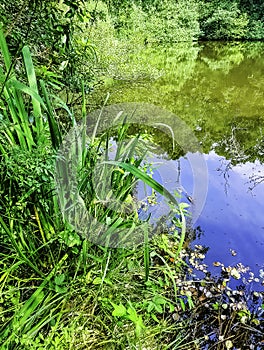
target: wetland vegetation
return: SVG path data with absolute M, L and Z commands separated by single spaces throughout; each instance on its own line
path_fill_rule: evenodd
M 264 269 L 263 264 L 255 274 L 244 265 L 245 261 L 212 261 L 220 273 L 214 274 L 205 261 L 210 248 L 199 243 L 203 225 L 191 226 L 192 197 L 174 184 L 168 186 L 156 176 L 156 167 L 150 155 L 180 162 L 190 152 L 202 151 L 208 157 L 218 155 L 228 160 L 224 180 L 229 178 L 229 169 L 252 163 L 259 167 L 249 180 L 251 187 L 257 187 L 261 193 L 263 178 L 263 65 L 264 9 L 262 1 L 179 0 L 91 1 L 78 0 L 42 1 L 2 0 L 0 6 L 0 318 L 0 349 L 51 349 L 259 349 L 263 348 L 264 316 L 263 291 Z M 144 107 L 135 124 L 136 113 L 133 108 L 123 109 L 129 102 L 150 103 L 170 111 L 160 121 Z M 152 211 L 166 201 L 169 212 L 153 220 Z M 179 116 L 187 125 L 182 135 L 176 133 L 177 119 L 173 115 Z M 198 142 L 183 149 L 180 144 L 190 138 L 192 134 Z M 256 207 L 256 217 L 250 212 L 254 229 L 260 212 Z M 137 192 L 143 187 L 149 189 L 143 199 Z M 218 83 L 223 75 L 227 78 L 221 90 Z M 230 253 L 234 259 L 241 256 L 233 249 Z M 157 121 L 155 125 L 148 124 L 148 118 Z M 105 119 L 109 106 L 112 114 Z

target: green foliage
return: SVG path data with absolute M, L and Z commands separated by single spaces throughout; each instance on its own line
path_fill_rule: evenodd
M 198 11 L 198 7 L 194 0 L 187 3 L 184 1 L 178 1 L 177 3 L 170 1 L 164 1 L 154 6 L 154 4 L 147 7 L 145 11 L 140 4 L 130 3 L 127 8 L 120 8 L 113 20 L 118 31 L 122 36 L 134 37 L 139 41 L 147 43 L 156 42 L 172 42 L 196 40 L 199 34 Z
M 146 32 L 149 33 L 146 39 L 148 41 L 170 42 L 189 41 L 197 40 L 200 32 L 198 18 L 198 7 L 195 1 L 179 1 L 175 2 L 169 1 L 163 1 L 159 6 L 158 10 L 152 10 L 151 16 L 151 20 L 147 21 L 146 28 Z
M 2 78 L 3 83 L 0 104 L 3 117 L 1 121 L 0 128 L 1 149 L 0 158 L 2 165 L 0 176 L 2 183 L 1 194 L 2 192 L 1 205 L 1 209 L 10 210 L 11 216 L 18 216 L 24 220 L 34 212 L 34 206 L 38 203 L 44 212 L 49 212 L 50 195 L 46 196 L 51 187 L 53 168 L 53 153 L 60 143 L 61 137 L 61 132 L 56 121 L 53 109 L 50 103 L 47 99 L 47 94 L 44 94 L 44 99 L 39 95 L 38 86 L 32 61 L 31 55 L 27 46 L 23 47 L 23 58 L 29 86 L 23 83 L 16 78 L 16 72 L 12 67 L 9 53 L 2 30 L 0 32 L 0 43 L 6 67 L 6 73 L 2 70 Z M 42 90 L 47 91 L 43 82 L 41 84 Z
M 182 1 L 139 0 L 129 1 L 98 0 L 89 1 L 85 0 L 65 1 L 44 0 L 25 1 L 19 0 L 11 1 L 3 0 L 0 5 L 0 19 L 4 29 L 11 53 L 17 55 L 24 45 L 28 45 L 33 53 L 33 60 L 36 64 L 35 71 L 36 75 L 57 90 L 65 89 L 80 90 L 81 82 L 85 81 L 85 91 L 91 91 L 93 87 L 101 78 L 101 69 L 112 71 L 111 63 L 115 57 L 124 61 L 128 60 L 131 53 L 141 49 L 141 45 L 149 43 L 167 43 L 183 41 L 191 41 L 199 39 L 214 40 L 253 39 L 263 39 L 264 32 L 263 23 L 264 3 L 257 0 L 248 1 L 240 0 L 225 1 L 213 0 L 208 1 L 200 0 Z M 21 72 L 21 63 L 17 60 L 16 67 Z M 135 61 L 135 76 L 139 66 Z
M 145 328 L 145 326 L 142 319 L 142 316 L 138 315 L 137 312 L 131 303 L 130 302 L 127 308 L 122 304 L 121 303 L 118 305 L 112 302 L 111 303 L 114 308 L 112 314 L 114 317 L 118 317 L 127 319 L 133 322 L 135 326 L 135 333 L 136 337 L 140 337 L 140 336 Z
M 19 0 L 11 1 L 3 0 L 0 5 L 0 19 L 4 29 L 11 53 L 18 56 L 21 49 L 26 44 L 31 48 L 32 58 L 35 64 L 35 74 L 46 82 L 52 89 L 80 91 L 81 82 L 84 82 L 86 92 L 92 91 L 93 87 L 100 79 L 105 80 L 106 78 L 102 71 L 109 71 L 111 76 L 120 77 L 120 72 L 113 72 L 114 68 L 112 64 L 114 60 L 120 60 L 124 63 L 122 69 L 129 80 L 136 77 L 140 68 L 140 62 L 134 62 L 135 66 L 133 74 L 126 73 L 126 63 L 131 54 L 141 50 L 142 45 L 150 43 L 169 43 L 183 41 L 193 41 L 199 39 L 216 40 L 251 39 L 262 39 L 264 31 L 263 24 L 264 2 L 253 0 L 249 2 L 241 0 L 224 1 L 214 0 L 206 1 L 202 0 L 180 1 L 141 0 L 129 1 L 98 0 L 89 1 L 85 0 L 65 1 L 44 0 L 25 1 Z M 16 69 L 22 73 L 21 61 L 16 61 Z
M 244 39 L 247 32 L 248 18 L 247 14 L 241 12 L 236 2 L 224 2 L 216 0 L 213 0 L 205 3 L 201 3 L 200 17 L 201 25 L 202 37 L 211 40 L 216 40 L 220 39 L 224 40 L 237 39 Z
M 106 2 L 116 29 L 124 35 L 137 35 L 146 42 L 169 42 L 195 40 L 199 38 L 213 40 L 254 39 L 259 39 L 263 38 L 263 2 L 257 0 L 249 1 L 237 0 L 227 1 L 213 0 L 207 1 L 201 0 L 187 1 L 174 1 L 170 0 L 162 1 L 158 0 L 138 1 L 136 0 L 132 2 L 126 1 L 119 2 L 107 0 Z
M 82 80 L 86 81 L 87 88 L 94 77 L 93 68 L 96 57 L 94 49 L 89 40 L 88 34 L 90 26 L 90 16 L 86 9 L 86 4 L 83 0 L 57 2 L 52 0 L 46 1 L 24 1 L 18 0 L 11 2 L 4 0 L 0 6 L 0 17 L 7 39 L 11 53 L 18 53 L 26 43 L 34 49 L 34 60 L 57 76 L 58 81 L 65 84 L 73 89 L 79 89 Z M 37 70 L 41 77 L 47 79 L 44 71 Z
M 245 0 L 239 0 L 238 2 L 240 8 L 242 12 L 247 14 L 249 21 L 246 36 L 247 39 L 252 40 L 263 40 L 264 34 L 264 2 L 261 0 L 253 0 L 249 1 Z

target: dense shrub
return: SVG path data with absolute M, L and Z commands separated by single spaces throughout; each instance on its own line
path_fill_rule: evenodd
M 245 13 L 241 13 L 236 3 L 231 2 L 227 2 L 211 1 L 212 2 L 202 3 L 200 9 L 201 37 L 207 39 L 213 40 L 222 39 L 241 39 L 245 38 L 247 30 L 248 21 L 248 17 Z
M 254 0 L 250 1 L 244 0 L 240 0 L 239 2 L 241 11 L 247 13 L 249 20 L 246 37 L 248 39 L 263 39 L 264 37 L 264 2 L 261 0 Z
M 136 27 L 144 31 L 146 39 L 162 42 L 181 41 L 186 41 L 201 38 L 208 40 L 257 39 L 263 39 L 264 35 L 264 20 L 263 16 L 264 10 L 264 2 L 260 0 L 245 1 L 247 0 L 205 0 L 179 1 L 167 0 L 163 1 L 159 0 L 136 0 L 132 1 L 110 0 L 105 1 L 111 15 L 114 19 L 115 27 L 118 31 L 126 32 Z
M 153 40 L 157 40 L 162 42 L 166 42 L 189 41 L 197 39 L 200 33 L 198 18 L 198 9 L 197 4 L 193 1 L 185 2 L 187 1 L 179 1 L 175 3 L 170 1 L 164 1 L 159 9 L 158 15 L 153 9 L 151 19 L 146 26 L 147 32 Z

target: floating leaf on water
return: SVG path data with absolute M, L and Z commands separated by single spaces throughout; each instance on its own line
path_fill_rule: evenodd
M 236 256 L 237 254 L 237 252 L 235 250 L 231 249 L 230 250 L 230 251 L 232 255 L 232 256 Z
M 232 277 L 236 279 L 240 279 L 241 278 L 241 274 L 238 272 L 236 268 L 232 268 L 230 273 Z
M 227 340 L 225 343 L 226 349 L 231 349 L 233 346 L 233 344 L 231 340 Z

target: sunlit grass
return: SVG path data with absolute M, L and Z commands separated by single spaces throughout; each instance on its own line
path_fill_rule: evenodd
M 145 288 L 144 283 L 150 280 L 151 275 L 150 252 L 150 243 L 145 234 L 145 248 L 136 246 L 132 249 L 126 250 L 122 248 L 115 249 L 94 245 L 82 237 L 63 221 L 55 193 L 55 185 L 53 177 L 56 152 L 61 144 L 63 135 L 53 103 L 57 103 L 68 112 L 69 125 L 75 125 L 74 118 L 67 106 L 50 94 L 43 82 L 37 83 L 29 47 L 23 48 L 23 57 L 28 85 L 18 79 L 14 70 L 3 33 L 0 31 L 0 45 L 6 67 L 2 77 L 4 83 L 2 87 L 1 106 L 2 115 L 0 134 L 1 140 L 0 157 L 2 165 L 1 180 L 0 223 L 1 249 L 1 304 L 0 315 L 2 322 L 0 330 L 1 345 L 3 349 L 29 349 L 48 348 L 53 349 L 78 348 L 122 348 L 124 343 L 131 348 L 155 343 L 162 329 L 166 330 L 166 322 L 161 320 L 161 325 L 153 325 L 150 316 L 144 317 L 144 308 L 141 303 L 142 292 Z M 177 201 L 169 192 L 140 169 L 145 152 L 135 155 L 140 145 L 138 137 L 127 142 L 126 137 L 127 126 L 124 121 L 117 131 L 117 148 L 115 161 L 110 162 L 113 168 L 111 184 L 114 197 L 123 202 L 132 197 L 135 184 L 139 178 L 157 191 L 161 193 L 177 206 Z M 104 147 L 107 155 L 110 139 L 110 135 L 102 135 L 98 139 L 95 127 L 89 147 L 82 155 L 78 186 L 89 211 L 100 221 L 108 219 L 110 223 L 105 235 L 106 239 L 122 227 L 129 228 L 130 235 L 140 223 L 135 207 L 129 214 L 122 217 L 112 208 L 107 208 L 97 199 L 96 192 L 87 175 L 99 160 L 99 149 Z M 126 310 L 123 315 L 115 316 L 113 305 L 121 305 Z M 82 115 L 85 116 L 85 99 L 83 98 Z M 116 323 L 120 323 L 116 334 Z M 106 156 L 105 165 L 110 160 Z

